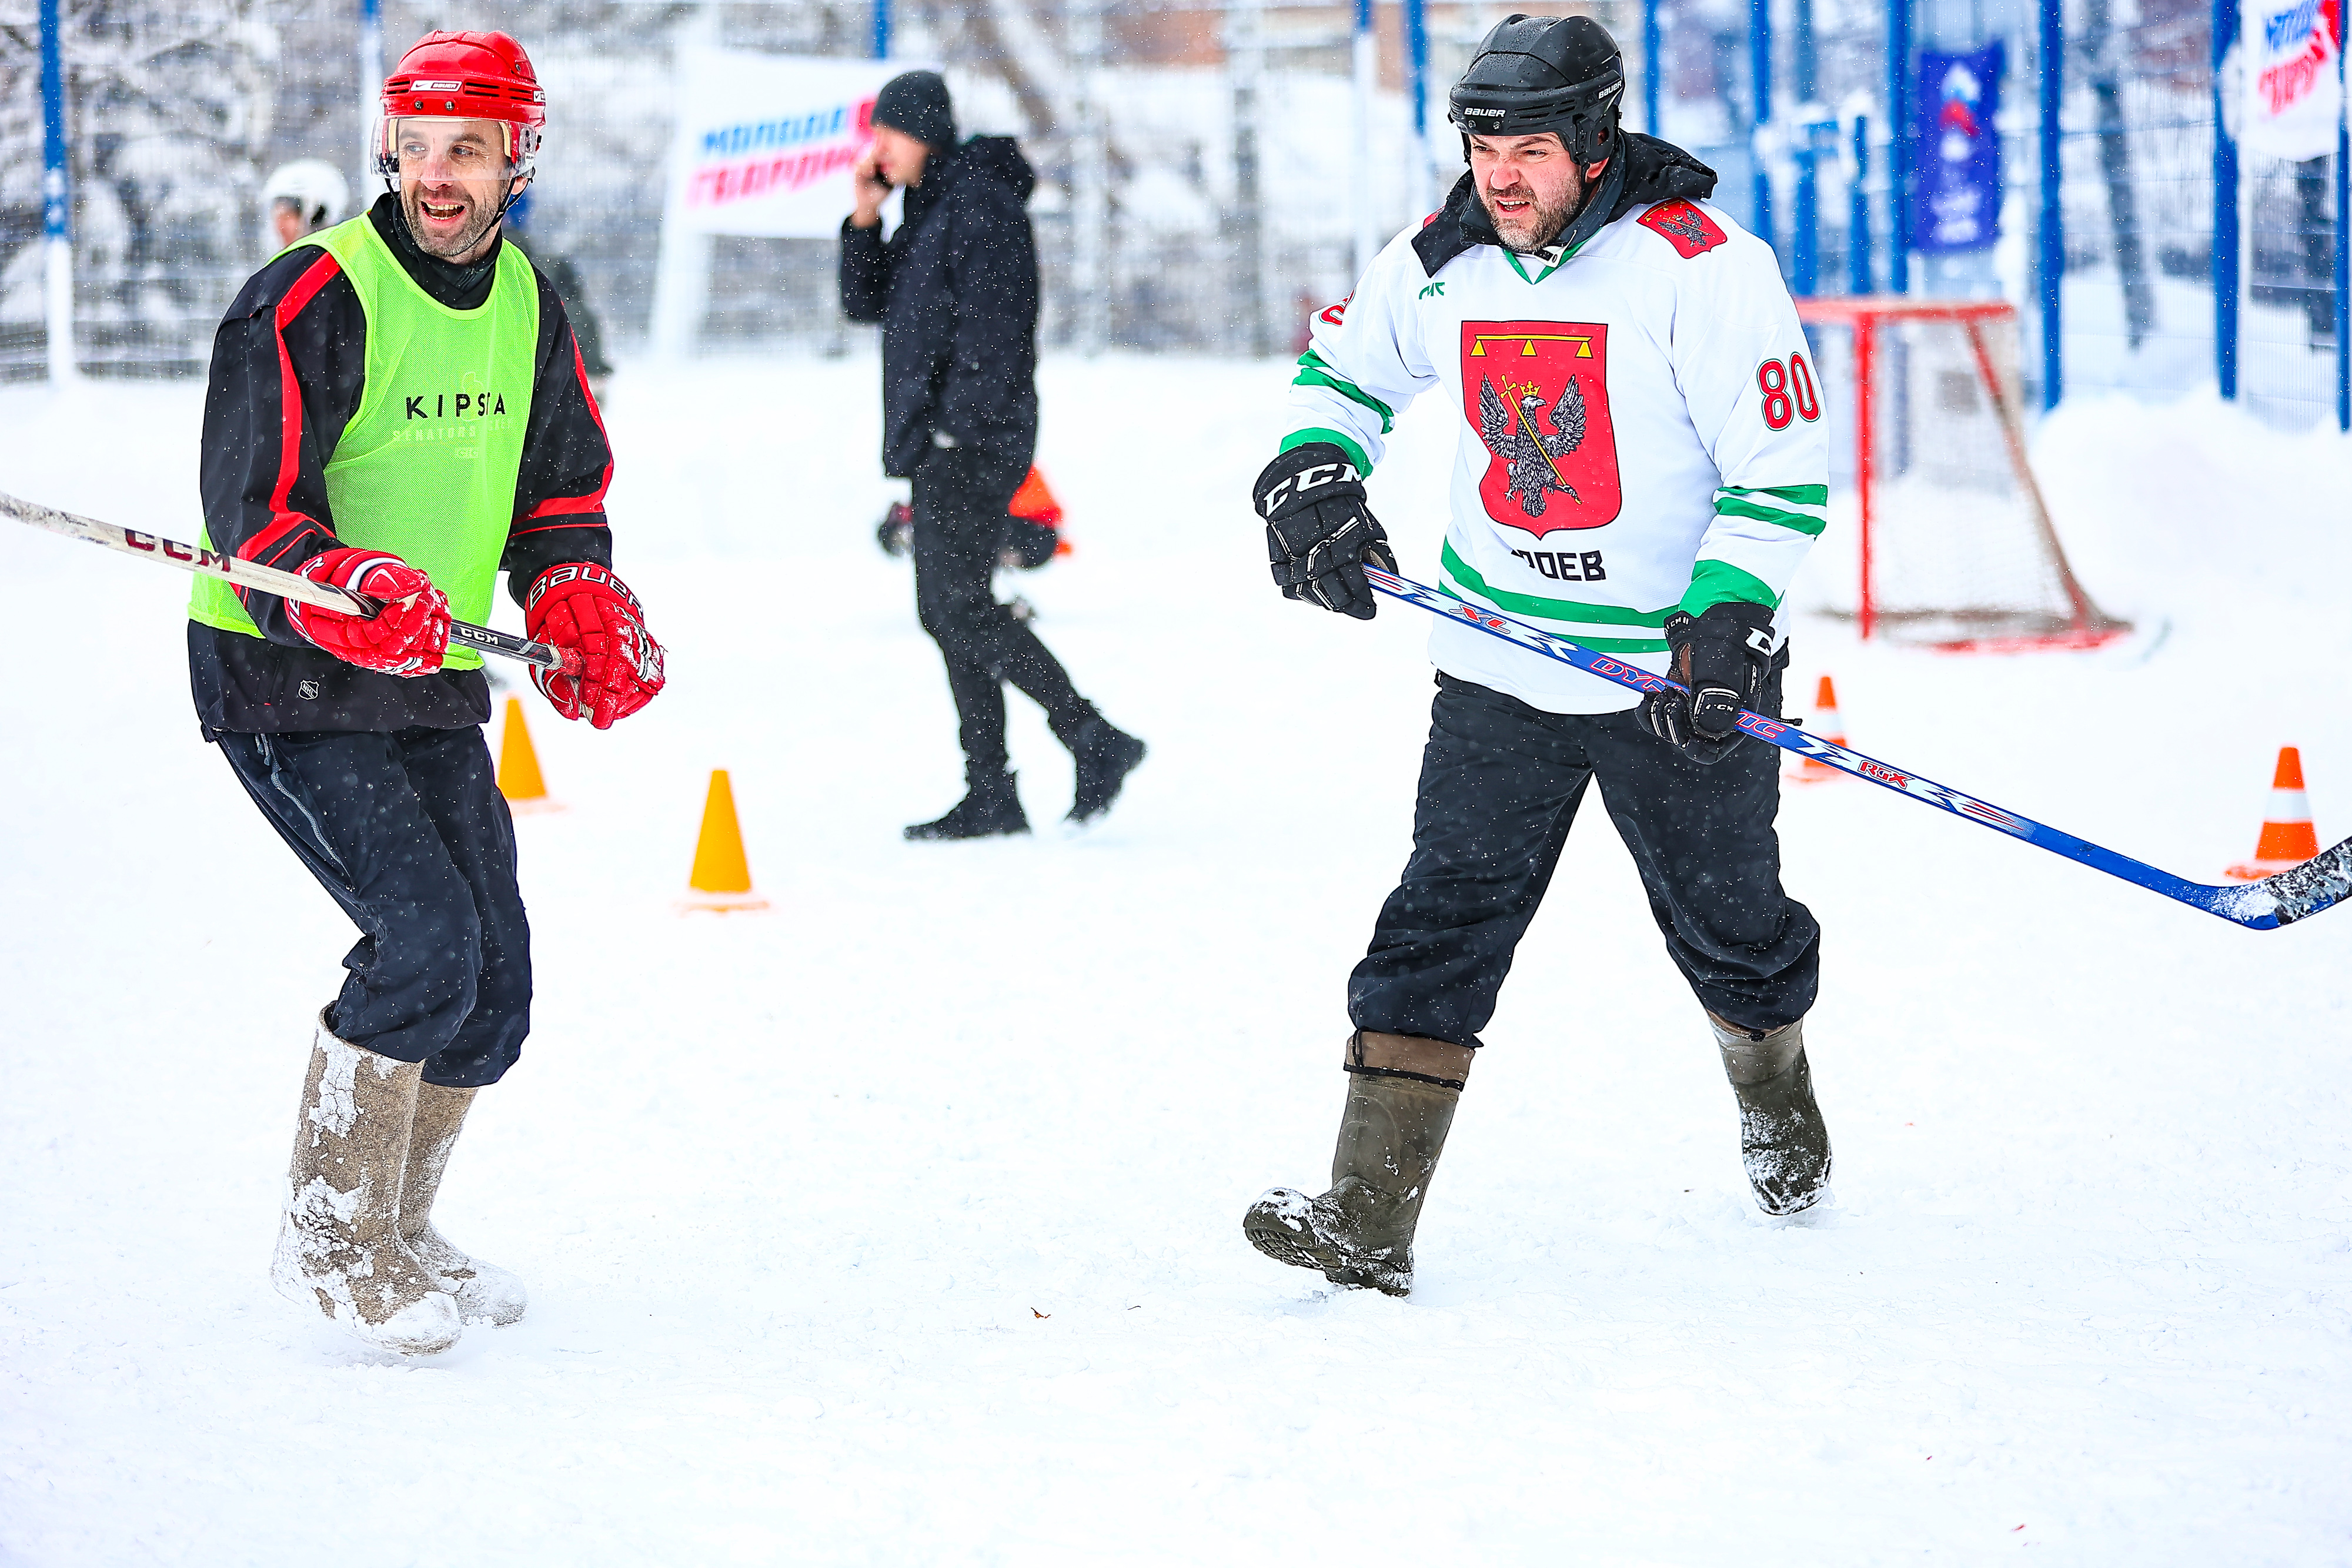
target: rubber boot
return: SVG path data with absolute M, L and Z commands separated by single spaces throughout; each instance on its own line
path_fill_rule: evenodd
M 905 827 L 904 837 L 909 841 L 956 841 L 1028 833 L 1030 827 L 1017 794 L 1016 774 L 1007 771 L 968 775 L 968 795 L 940 819 Z
M 449 1348 L 463 1332 L 457 1302 L 400 1240 L 401 1193 L 422 1066 L 389 1059 L 341 1040 L 329 1031 L 322 1013 L 306 1080 L 281 1229 L 273 1263 L 273 1284 L 289 1299 L 310 1303 L 369 1343 L 406 1354 L 427 1354 Z
M 1073 805 L 1064 820 L 1074 826 L 1086 826 L 1106 814 L 1122 789 L 1127 776 L 1144 760 L 1149 747 L 1138 737 L 1123 732 L 1097 715 L 1083 725 L 1069 742 L 1076 764 L 1076 784 Z
M 1294 1189 L 1271 1188 L 1244 1215 L 1244 1231 L 1255 1249 L 1279 1262 L 1320 1270 L 1336 1285 L 1371 1288 L 1397 1297 L 1409 1294 L 1412 1281 L 1412 1246 L 1419 1217 L 1474 1055 L 1472 1049 L 1418 1037 L 1360 1031 L 1350 1037 L 1347 1050 L 1348 1095 L 1333 1161 L 1331 1188 L 1313 1199 Z
M 477 1089 L 445 1087 L 420 1082 L 401 1195 L 400 1235 L 408 1249 L 455 1299 L 466 1323 L 512 1324 L 523 1317 L 529 1297 L 521 1281 L 511 1272 L 478 1260 L 447 1242 L 432 1225 L 431 1216 L 445 1171 Z
M 1796 1214 L 1812 1206 L 1826 1193 L 1832 1158 L 1829 1135 L 1811 1088 L 1801 1020 L 1765 1033 L 1745 1030 L 1709 1012 L 1708 1019 L 1740 1109 L 1742 1160 L 1759 1206 L 1769 1215 Z

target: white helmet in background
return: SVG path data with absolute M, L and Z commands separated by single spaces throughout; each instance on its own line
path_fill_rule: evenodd
M 289 204 L 299 225 L 294 239 L 340 222 L 350 205 L 350 188 L 341 172 L 322 159 L 308 158 L 287 162 L 270 174 L 262 190 L 268 217 L 273 219 L 280 203 Z M 279 238 L 279 232 L 273 227 L 272 238 Z

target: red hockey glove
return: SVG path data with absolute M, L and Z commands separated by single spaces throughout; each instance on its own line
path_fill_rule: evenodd
M 299 633 L 337 658 L 363 668 L 408 677 L 439 672 L 449 639 L 450 610 L 444 591 L 433 586 L 426 573 L 386 551 L 346 547 L 327 551 L 302 564 L 299 573 L 316 581 L 364 594 L 383 606 L 374 617 L 286 601 L 287 618 Z
M 646 629 L 635 596 L 604 567 L 578 562 L 551 568 L 541 574 L 528 591 L 525 610 L 527 634 L 559 650 L 576 650 L 583 663 L 576 675 L 534 668 L 533 680 L 555 708 L 569 719 L 585 716 L 600 730 L 646 706 L 665 685 L 664 652 Z

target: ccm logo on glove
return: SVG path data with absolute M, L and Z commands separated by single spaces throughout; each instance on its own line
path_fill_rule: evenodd
M 1308 497 L 1307 493 L 1334 484 L 1356 484 L 1360 498 L 1361 476 L 1351 463 L 1343 459 L 1337 462 L 1322 462 L 1282 476 L 1257 496 L 1257 505 L 1262 517 L 1270 519 L 1297 502 L 1322 498 Z
M 1394 562 L 1384 530 L 1367 507 L 1361 475 L 1339 447 L 1330 443 L 1308 443 L 1278 455 L 1260 475 L 1253 489 L 1255 505 L 1265 523 L 1272 576 L 1286 598 L 1312 601 L 1328 610 L 1362 620 L 1374 617 L 1377 603 L 1364 573 L 1367 563 L 1393 572 Z
M 571 563 L 549 569 L 534 580 L 525 599 L 527 635 L 560 650 L 575 650 L 582 659 L 577 675 L 535 668 L 531 677 L 551 705 L 566 718 L 585 718 L 601 730 L 647 705 L 666 683 L 664 652 L 646 629 L 636 596 L 607 569 L 590 563 Z
M 372 616 L 287 600 L 286 612 L 295 630 L 323 651 L 359 667 L 407 677 L 439 672 L 449 639 L 450 610 L 445 593 L 432 585 L 426 573 L 386 551 L 345 547 L 331 549 L 304 562 L 298 570 L 304 578 L 377 601 L 381 608 Z

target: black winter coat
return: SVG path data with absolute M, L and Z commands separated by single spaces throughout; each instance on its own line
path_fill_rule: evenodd
M 1011 137 L 975 137 L 959 147 L 932 154 L 920 184 L 905 191 L 903 220 L 886 244 L 879 230 L 843 225 L 840 284 L 844 312 L 851 320 L 883 324 L 885 473 L 910 478 L 933 446 L 933 432 L 1025 470 L 1033 459 L 1039 421 L 1034 376 L 1039 287 L 1035 246 L 1024 205 L 1034 185 L 1034 174 Z

